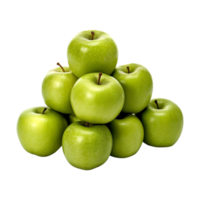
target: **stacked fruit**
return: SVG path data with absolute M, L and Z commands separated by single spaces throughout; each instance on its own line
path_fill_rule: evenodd
M 49 107 L 37 107 L 26 110 L 22 112 L 18 120 L 17 129 L 19 140 L 26 151 L 39 156 L 47 156 L 53 154 L 62 146 L 65 156 L 69 163 L 78 168 L 85 169 L 92 169 L 101 165 L 107 160 L 110 155 L 117 157 L 128 157 L 134 155 L 139 149 L 143 141 L 150 146 L 163 147 L 172 146 L 178 139 L 182 131 L 183 125 L 183 116 L 179 107 L 174 103 L 166 99 L 161 98 L 150 100 L 152 95 L 153 85 L 151 74 L 145 67 L 137 64 L 131 64 L 125 65 L 115 68 L 118 60 L 118 52 L 116 44 L 108 34 L 100 31 L 83 31 L 76 36 L 69 44 L 67 52 L 69 67 L 64 67 L 58 63 L 59 67 L 48 72 L 42 83 L 42 92 L 45 103 Z

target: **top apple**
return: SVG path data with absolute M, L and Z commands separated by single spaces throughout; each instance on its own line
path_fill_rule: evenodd
M 75 75 L 78 78 L 86 74 L 94 72 L 101 72 L 110 75 L 114 70 L 116 66 L 118 59 L 118 50 L 116 45 L 113 39 L 106 33 L 101 31 L 93 30 L 87 30 L 89 31 L 85 31 L 81 32 L 73 38 L 69 45 L 67 50 L 67 54 L 69 66 L 72 71 Z

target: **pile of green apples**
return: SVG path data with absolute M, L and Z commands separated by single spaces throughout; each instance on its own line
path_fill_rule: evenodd
M 122 158 L 129 157 L 135 154 L 140 149 L 142 142 L 155 147 L 168 147 L 174 145 L 180 136 L 183 128 L 183 116 L 181 110 L 176 104 L 169 100 L 160 98 L 151 99 L 153 88 L 153 83 L 151 73 L 143 66 L 135 63 L 120 66 L 116 68 L 118 57 L 118 50 L 114 41 L 109 35 L 104 32 L 95 30 L 90 30 L 82 32 L 75 36 L 69 44 L 67 51 L 67 55 L 69 67 L 63 67 L 60 63 L 56 63 L 59 67 L 49 71 L 43 81 L 42 86 L 42 93 L 46 107 L 36 107 L 23 111 L 19 117 L 17 124 L 17 131 L 19 139 L 23 147 L 28 152 L 40 156 L 48 156 L 54 153 L 62 146 L 64 154 L 69 163 L 78 168 L 87 170 L 95 168 L 106 162 L 110 155 L 115 157 Z

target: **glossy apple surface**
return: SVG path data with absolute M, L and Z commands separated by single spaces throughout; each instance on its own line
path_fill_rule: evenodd
M 171 146 L 176 143 L 180 136 L 183 128 L 183 115 L 180 109 L 176 104 L 169 100 L 160 98 L 155 99 L 151 100 L 146 109 L 144 110 L 140 113 L 138 113 L 138 117 L 139 117 L 144 127 L 144 142 L 149 145 L 157 147 L 166 147 Z M 156 101 L 157 99 L 157 103 L 156 105 Z
M 151 75 L 148 70 L 144 67 L 140 65 L 131 63 L 133 64 L 124 65 L 117 67 L 113 73 L 113 77 L 117 79 L 123 87 L 125 95 L 125 101 L 124 106 L 122 110 L 122 112 L 129 113 L 137 113 L 143 110 L 148 104 L 151 98 L 152 93 L 153 89 L 153 83 Z
M 74 122 L 73 124 L 69 125 L 67 129 L 65 130 L 62 141 L 62 146 L 64 154 L 69 163 L 75 167 L 86 170 L 89 170 L 97 167 L 105 163 L 109 156 L 112 148 L 112 137 L 110 132 L 108 128 L 104 125 L 90 125 L 90 127 L 87 127 L 84 122 Z
M 114 41 L 108 34 L 101 31 L 93 30 L 87 30 L 89 31 L 85 31 L 81 32 L 74 37 L 70 43 L 67 50 L 67 54 L 69 66 L 73 73 L 78 77 L 80 77 L 86 74 L 94 72 L 101 72 L 110 75 L 114 70 L 116 66 L 118 58 L 118 50 L 116 45 Z
M 122 87 L 118 81 L 112 77 L 103 73 L 98 84 L 99 77 L 99 73 L 91 73 L 85 75 L 78 79 L 73 88 L 71 94 L 71 102 L 73 110 L 76 116 L 83 121 L 88 122 L 94 124 L 104 124 L 109 122 L 116 118 L 121 111 L 124 104 L 124 92 Z
M 117 157 L 123 158 L 131 156 L 137 153 L 143 141 L 144 135 L 144 131 L 143 126 L 140 120 L 135 116 L 130 114 L 125 114 L 127 115 L 119 114 L 122 115 L 118 117 L 108 124 L 108 126 L 111 132 L 113 139 L 113 145 L 111 153 L 112 156 Z
M 48 156 L 52 154 L 58 150 L 61 146 L 63 133 L 67 126 L 67 122 L 63 116 L 55 111 L 49 108 L 47 108 L 43 114 L 44 108 L 45 107 L 34 107 L 36 108 L 32 108 L 28 109 L 21 113 L 18 120 L 17 125 L 17 130 L 18 136 L 22 146 L 27 152 L 40 156 Z
M 57 68 L 50 71 L 47 74 L 43 81 L 42 86 L 42 94 L 46 105 L 51 108 L 59 112 L 67 114 L 73 113 L 70 101 L 70 97 L 71 91 L 73 86 L 77 80 L 75 76 L 68 67 L 63 67 L 63 68 L 65 72 L 63 72 L 61 68 Z

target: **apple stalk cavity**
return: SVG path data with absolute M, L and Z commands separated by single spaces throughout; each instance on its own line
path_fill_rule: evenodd
M 154 101 L 158 109 L 159 109 L 159 106 L 157 100 Z
M 45 111 L 48 109 L 46 108 L 45 107 L 42 113 L 43 114 L 45 114 Z
M 64 73 L 65 71 L 61 64 L 58 62 L 57 65 L 61 68 Z
M 130 70 L 128 65 L 127 68 L 128 73 L 130 73 Z
M 98 85 L 100 85 L 100 81 L 102 74 L 103 73 L 99 73 L 98 81 Z
M 88 122 L 85 123 L 87 128 L 88 126 L 89 128 L 89 123 Z
M 90 39 L 93 40 L 94 38 L 94 33 L 95 35 L 94 31 L 91 31 L 92 38 Z

